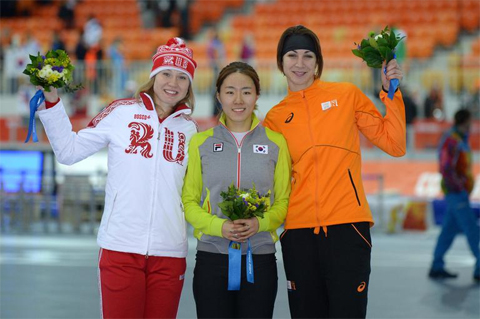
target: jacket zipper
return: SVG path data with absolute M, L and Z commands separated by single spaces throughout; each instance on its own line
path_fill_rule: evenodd
M 158 149 L 160 145 L 161 129 L 166 119 L 161 123 L 159 122 L 158 128 L 157 147 L 157 155 L 155 158 L 154 176 L 153 195 L 152 208 L 150 212 L 149 224 L 148 235 L 146 251 L 145 258 L 148 259 L 148 255 L 150 243 L 151 229 L 152 225 L 153 213 L 155 211 L 156 197 L 157 199 L 156 192 L 156 185 L 155 181 L 157 180 L 158 162 L 158 158 L 160 157 L 158 151 Z
M 311 128 L 311 120 L 310 122 L 311 117 L 309 107 L 305 96 L 305 92 L 303 91 L 302 91 L 302 98 L 304 102 L 307 111 L 308 119 L 308 126 L 314 152 L 314 157 L 315 177 L 316 175 L 315 182 L 315 206 L 316 210 L 315 215 L 316 217 L 317 225 L 320 225 L 319 216 L 319 209 L 318 190 L 318 182 L 319 178 L 318 173 L 318 169 L 317 152 L 315 146 L 315 142 L 313 132 Z
M 361 205 L 357 191 L 356 187 L 353 180 L 350 169 L 348 169 L 348 172 L 351 183 L 355 192 L 356 199 L 359 206 L 361 206 Z
M 252 133 L 256 126 L 247 133 L 245 135 L 239 143 L 235 137 L 232 133 L 226 126 L 222 124 L 225 128 L 230 134 L 234 140 L 237 147 L 237 186 L 236 184 L 237 189 L 240 189 L 241 179 L 241 150 L 243 143 L 243 142 L 248 135 Z

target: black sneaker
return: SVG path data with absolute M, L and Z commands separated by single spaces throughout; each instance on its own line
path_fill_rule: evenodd
M 435 279 L 440 279 L 457 278 L 458 276 L 458 274 L 450 273 L 443 269 L 439 270 L 430 270 L 429 275 L 430 278 Z

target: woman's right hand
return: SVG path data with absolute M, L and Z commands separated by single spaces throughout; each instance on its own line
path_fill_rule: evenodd
M 239 234 L 241 225 L 235 225 L 231 220 L 227 220 L 223 223 L 222 228 L 222 235 L 223 237 L 232 241 L 240 242 L 238 238 L 240 237 L 240 234 Z
M 51 86 L 50 87 L 50 92 L 45 91 L 45 89 L 44 88 L 40 86 L 36 86 L 37 91 L 38 90 L 42 90 L 44 94 L 45 98 L 47 102 L 53 103 L 57 102 L 59 98 L 58 94 L 57 89 Z

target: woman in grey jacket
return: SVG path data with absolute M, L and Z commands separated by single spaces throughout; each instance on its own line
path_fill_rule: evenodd
M 182 195 L 187 221 L 195 227 L 194 235 L 198 240 L 196 262 L 194 273 L 193 288 L 198 318 L 272 318 L 277 289 L 277 273 L 275 253 L 275 243 L 278 239 L 276 230 L 283 222 L 286 214 L 290 189 L 290 178 L 291 162 L 285 139 L 282 135 L 263 127 L 253 112 L 260 93 L 260 87 L 258 75 L 252 67 L 242 62 L 232 62 L 220 72 L 216 86 L 218 99 L 223 109 L 219 125 L 193 136 L 189 148 L 189 162 Z M 271 206 L 262 218 L 254 218 L 232 221 L 223 214 L 218 205 L 222 200 L 220 193 L 226 190 L 232 183 L 239 189 L 250 189 L 253 183 L 260 194 L 271 192 Z M 230 242 L 244 242 L 249 239 L 253 257 L 254 283 L 248 281 L 243 270 L 239 290 L 228 290 L 229 257 L 228 253 Z M 247 245 L 242 245 L 242 269 L 246 267 Z

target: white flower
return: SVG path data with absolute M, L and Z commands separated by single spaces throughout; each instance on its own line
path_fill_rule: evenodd
M 375 36 L 375 40 L 379 40 L 377 39 L 382 38 L 384 37 L 380 34 L 379 34 Z
M 67 78 L 68 71 L 67 69 L 63 69 L 63 71 L 61 72 L 61 76 L 65 81 Z
M 39 77 L 44 79 L 48 76 L 46 74 L 46 69 L 44 68 L 42 68 L 39 72 Z
M 50 75 L 54 72 L 52 70 L 52 66 L 50 65 L 46 65 L 42 68 L 41 72 L 44 71 L 45 76 L 43 76 L 43 78 L 47 78 L 51 76 Z

